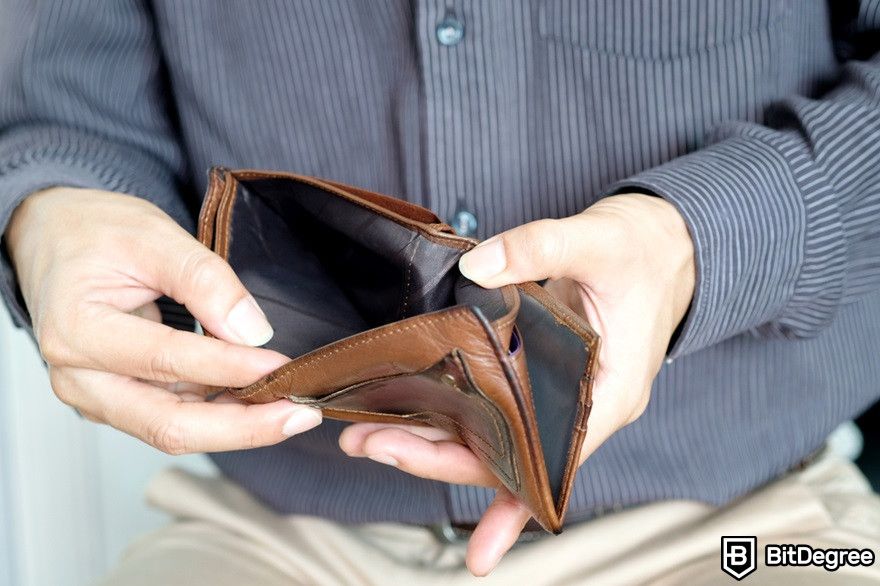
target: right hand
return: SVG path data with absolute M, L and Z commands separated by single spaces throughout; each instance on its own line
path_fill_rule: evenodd
M 32 194 L 16 209 L 6 232 L 6 242 L 55 395 L 89 419 L 108 424 L 170 454 L 243 449 L 274 444 L 321 423 L 320 411 L 282 400 L 262 405 L 245 405 L 224 394 L 211 401 L 204 400 L 220 387 L 245 387 L 289 360 L 277 352 L 253 347 L 267 343 L 273 332 L 261 310 L 227 263 L 196 240 L 156 206 L 140 198 L 105 191 L 55 187 Z M 164 294 L 185 305 L 217 340 L 161 325 L 155 300 Z

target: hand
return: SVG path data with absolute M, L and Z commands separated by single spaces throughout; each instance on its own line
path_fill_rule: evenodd
M 206 402 L 216 386 L 245 386 L 282 365 L 288 358 L 272 351 L 250 347 L 265 344 L 273 333 L 261 310 L 225 261 L 203 246 L 159 209 L 145 200 L 121 194 L 87 189 L 52 188 L 31 195 L 16 209 L 6 233 L 7 244 L 55 395 L 91 420 L 109 424 L 170 454 L 241 449 L 273 444 L 321 423 L 321 412 L 283 401 L 262 405 L 243 405 L 227 395 Z M 160 325 L 155 299 L 164 294 L 184 304 L 218 340 Z
M 662 199 L 642 194 L 625 194 L 605 198 L 578 215 L 559 220 L 543 220 L 520 226 L 487 240 L 461 258 L 460 272 L 486 288 L 549 278 L 546 288 L 587 319 L 602 338 L 597 376 L 593 391 L 593 405 L 580 464 L 616 431 L 638 419 L 648 404 L 652 382 L 663 362 L 671 336 L 688 309 L 693 293 L 695 274 L 693 246 L 684 221 L 672 205 Z M 340 438 L 340 446 L 350 455 L 371 458 L 424 478 L 499 488 L 495 499 L 479 523 L 468 544 L 467 565 L 475 575 L 487 575 L 514 542 L 531 515 L 457 439 L 436 429 L 367 423 L 349 425 Z

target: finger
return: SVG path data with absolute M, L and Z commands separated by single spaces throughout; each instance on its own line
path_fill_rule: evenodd
M 588 320 L 595 330 L 597 324 L 593 321 L 589 321 L 588 308 L 584 301 L 582 290 L 576 282 L 569 278 L 547 280 L 544 285 L 544 289 L 581 317 Z
M 179 395 L 185 394 L 190 395 L 198 395 L 201 399 L 214 393 L 218 392 L 218 387 L 213 387 L 201 384 L 177 381 L 173 382 L 160 381 L 143 379 L 138 379 L 141 381 Z
M 271 445 L 314 427 L 322 421 L 320 411 L 284 400 L 258 405 L 245 405 L 232 403 L 186 402 L 175 395 L 148 384 L 115 374 L 78 369 L 66 369 L 63 378 L 56 377 L 55 383 L 67 386 L 66 393 L 77 407 L 112 426 L 170 454 L 239 450 Z
M 139 261 L 146 272 L 146 284 L 163 292 L 184 305 L 200 322 L 206 331 L 227 341 L 251 346 L 261 346 L 271 339 L 273 331 L 265 315 L 226 261 L 193 238 L 190 234 L 177 226 L 169 226 L 163 223 L 165 238 L 153 240 L 141 249 Z
M 505 489 L 499 489 L 495 498 L 485 512 L 470 538 L 466 555 L 466 565 L 474 576 L 486 576 L 495 568 L 502 557 L 515 543 L 531 515 L 513 494 Z
M 613 434 L 633 420 L 633 407 L 629 403 L 629 395 L 633 394 L 631 386 L 637 382 L 604 372 L 600 369 L 592 394 L 592 405 L 585 436 L 581 451 L 580 462 L 582 463 L 593 453 Z M 642 391 L 641 395 L 647 396 L 649 391 Z M 637 411 L 639 416 L 644 407 Z
M 102 425 L 106 424 L 106 422 L 92 414 L 84 410 L 80 409 L 74 410 L 83 418 L 94 424 Z
M 395 428 L 403 430 L 431 441 L 457 441 L 457 436 L 445 430 L 431 426 L 379 423 L 355 423 L 346 427 L 340 435 L 339 442 L 340 447 L 347 455 L 355 457 L 366 457 L 363 447 L 366 439 L 369 435 L 382 429 Z
M 248 404 L 247 402 L 237 398 L 227 392 L 220 392 L 205 399 L 214 403 L 222 404 L 224 403 L 245 405 Z
M 111 306 L 94 304 L 81 314 L 76 327 L 72 327 L 64 334 L 66 345 L 72 349 L 73 356 L 66 352 L 55 352 L 49 342 L 42 344 L 43 355 L 50 363 L 76 366 L 122 374 L 141 379 L 170 382 L 185 381 L 214 386 L 246 386 L 288 362 L 287 358 L 274 351 L 246 347 L 180 330 L 120 312 Z M 76 336 L 68 335 L 76 331 Z
M 181 400 L 198 402 L 205 401 L 207 396 L 218 392 L 218 388 L 200 384 L 180 381 L 171 384 L 168 390 L 178 396 Z M 160 383 L 158 386 L 163 387 Z
M 175 394 L 183 400 L 203 401 L 210 400 L 214 400 L 219 396 L 225 395 L 235 402 L 246 404 L 247 402 L 236 399 L 222 388 L 216 386 L 212 386 L 184 381 L 168 382 L 138 379 L 138 380 L 165 390 Z
M 467 446 L 451 441 L 431 441 L 399 428 L 389 427 L 370 433 L 363 441 L 363 453 L 372 460 L 392 466 L 419 477 L 453 483 L 490 487 L 497 487 L 499 482 L 489 470 L 473 453 Z
M 589 243 L 593 240 L 591 220 L 582 214 L 559 220 L 548 219 L 532 222 L 501 233 L 483 242 L 462 256 L 459 263 L 459 269 L 463 275 L 484 287 L 493 288 L 508 284 L 569 276 L 576 270 L 589 265 L 591 259 L 585 257 L 584 251 L 592 249 Z

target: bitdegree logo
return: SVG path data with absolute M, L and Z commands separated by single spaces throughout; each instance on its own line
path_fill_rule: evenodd
M 757 564 L 757 536 L 722 536 L 721 541 L 721 570 L 737 580 L 741 580 L 756 570 Z
M 872 566 L 875 562 L 875 553 L 869 548 L 860 549 L 856 548 L 817 548 L 804 544 L 766 544 L 765 549 L 765 566 L 819 566 L 830 572 L 835 571 L 844 566 Z
M 783 566 L 809 566 L 820 567 L 829 572 L 834 572 L 843 567 L 873 566 L 876 560 L 876 553 L 871 548 L 816 548 L 807 544 L 766 544 L 764 548 L 764 563 L 769 568 Z M 721 569 L 738 582 L 757 570 L 757 536 L 721 536 Z

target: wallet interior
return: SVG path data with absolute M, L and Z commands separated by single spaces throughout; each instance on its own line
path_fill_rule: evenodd
M 232 209 L 228 261 L 258 302 L 277 333 L 266 346 L 293 358 L 357 333 L 416 315 L 459 305 L 470 305 L 489 321 L 502 317 L 507 311 L 500 291 L 483 289 L 462 276 L 456 267 L 463 250 L 431 240 L 392 219 L 312 185 L 283 178 L 239 179 L 238 193 Z M 532 387 L 538 427 L 552 491 L 555 500 L 565 477 L 570 443 L 578 409 L 579 385 L 588 355 L 582 339 L 559 323 L 536 300 L 521 292 L 521 309 L 508 351 L 520 351 L 520 335 L 527 348 L 527 366 Z

